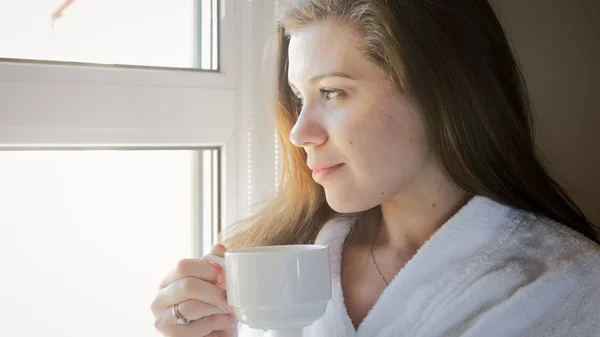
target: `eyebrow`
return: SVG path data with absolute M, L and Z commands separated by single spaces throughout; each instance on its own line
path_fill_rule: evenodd
M 325 78 L 334 77 L 338 77 L 345 78 L 353 80 L 357 79 L 345 73 L 341 72 L 329 72 L 312 77 L 309 81 L 309 83 L 313 84 Z M 294 85 L 288 80 L 288 83 L 292 86 Z

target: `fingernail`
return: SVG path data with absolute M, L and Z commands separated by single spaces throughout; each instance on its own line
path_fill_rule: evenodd
M 227 308 L 227 310 L 230 314 L 234 314 L 234 309 L 233 307 L 228 305 Z M 235 319 L 235 316 L 234 317 Z

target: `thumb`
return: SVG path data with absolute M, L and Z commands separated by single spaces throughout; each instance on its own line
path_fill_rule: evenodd
M 211 250 L 211 253 L 218 256 L 223 257 L 224 257 L 224 253 L 227 251 L 226 247 L 222 244 L 218 244 L 214 246 L 213 246 Z
M 225 282 L 226 278 L 225 271 L 222 266 L 218 264 L 211 261 L 211 263 L 217 270 L 218 275 L 217 279 L 219 280 L 216 285 L 220 288 L 224 290 L 226 290 L 226 286 Z M 224 257 L 224 254 L 227 250 L 225 246 L 221 244 L 217 244 L 211 249 L 211 253 L 217 256 Z

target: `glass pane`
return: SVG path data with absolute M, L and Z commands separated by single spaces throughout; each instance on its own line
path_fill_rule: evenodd
M 166 1 L 130 0 L 20 0 L 18 1 L 0 1 L 0 58 L 129 65 L 185 68 L 218 69 L 217 56 L 217 38 L 218 0 L 188 0 Z
M 202 202 L 199 206 L 202 210 L 202 223 L 211 225 L 202 225 L 202 238 L 197 239 L 202 241 L 202 246 L 196 255 L 201 256 L 209 253 L 212 247 L 217 241 L 217 236 L 221 229 L 219 220 L 220 208 L 219 199 L 213 196 L 220 196 L 218 187 L 220 186 L 219 167 L 219 150 L 213 150 L 211 151 L 204 151 L 202 155 Z
M 0 205 L 0 263 L 4 276 L 0 282 L 0 294 L 3 322 L 0 326 L 0 336 L 28 337 L 45 335 L 71 337 L 140 336 L 160 336 L 153 328 L 153 319 L 149 305 L 164 274 L 181 258 L 193 256 L 196 249 L 194 235 L 200 214 L 195 199 L 205 184 L 200 182 L 204 174 L 198 174 L 198 159 L 213 150 L 87 150 L 83 151 L 0 151 Z M 205 200 L 207 205 L 218 196 L 206 193 Z

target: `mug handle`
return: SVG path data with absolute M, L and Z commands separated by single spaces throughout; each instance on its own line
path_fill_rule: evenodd
M 221 266 L 224 270 L 226 265 L 225 260 L 224 258 L 211 253 L 204 255 L 201 259 L 214 262 Z

